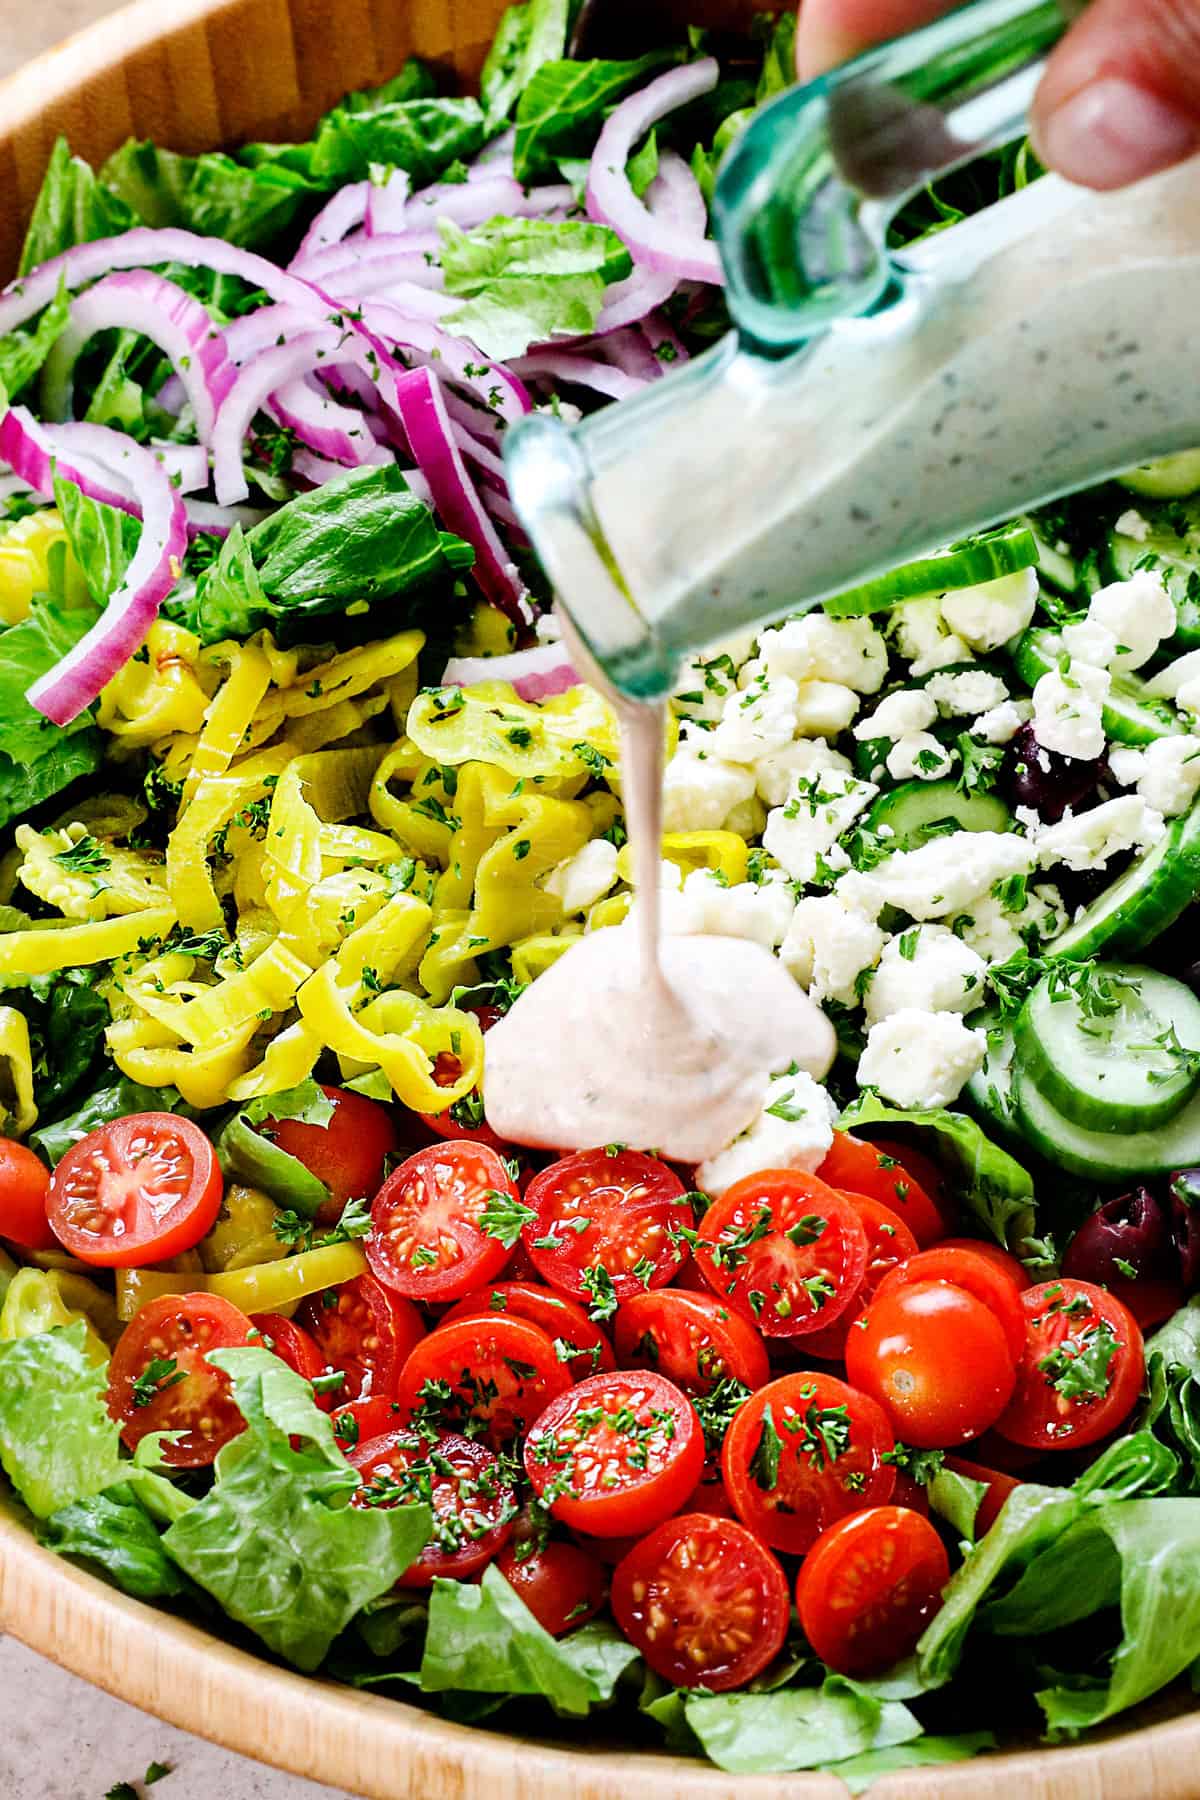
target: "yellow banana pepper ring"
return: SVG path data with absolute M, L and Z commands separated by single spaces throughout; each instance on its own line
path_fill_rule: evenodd
M 543 973 L 582 936 L 580 930 L 556 935 L 547 934 L 530 936 L 515 943 L 512 948 L 512 971 L 517 980 L 530 983 Z
M 105 1364 L 122 1328 L 112 1298 L 94 1283 L 74 1273 L 23 1268 L 15 1276 L 9 1285 L 0 1314 L 0 1341 L 12 1341 L 71 1325 L 82 1319 L 86 1324 L 85 1351 L 92 1363 Z
M 421 631 L 408 631 L 339 654 L 296 678 L 295 685 L 286 689 L 281 697 L 285 716 L 292 717 L 333 707 L 377 685 L 391 681 L 414 663 L 425 641 Z
M 313 1032 L 330 1050 L 367 1068 L 381 1067 L 399 1100 L 414 1111 L 442 1111 L 479 1084 L 483 1065 L 483 1039 L 475 1016 L 449 1007 L 435 1008 L 417 996 L 396 989 L 379 996 L 355 1016 L 346 993 L 339 984 L 333 964 L 325 964 L 299 992 L 300 1013 Z M 442 1086 L 435 1078 L 439 1058 L 452 1059 L 458 1070 L 456 1078 Z
M 695 831 L 664 834 L 661 844 L 662 857 L 681 869 L 684 876 L 699 869 L 707 869 L 722 875 L 731 886 L 747 879 L 748 861 L 748 848 L 745 840 L 736 833 L 725 830 L 699 830 Z M 625 844 L 618 855 L 617 872 L 620 880 L 633 883 L 632 846 Z
M 284 1259 L 289 1253 L 287 1247 L 272 1230 L 278 1212 L 271 1199 L 257 1188 L 234 1182 L 225 1191 L 217 1221 L 198 1247 L 203 1268 L 209 1273 L 219 1273 Z
M 0 935 L 0 976 L 44 974 L 67 968 L 92 965 L 135 953 L 142 942 L 164 937 L 175 921 L 174 907 L 164 907 L 126 916 L 58 928 L 20 930 Z
M 16 1007 L 0 1006 L 0 1133 L 20 1138 L 37 1122 L 38 1112 L 34 1096 L 32 1053 L 27 1019 Z
M 187 809 L 168 838 L 166 864 L 168 889 L 181 923 L 198 933 L 224 927 L 224 916 L 207 861 L 212 840 L 242 810 L 262 798 L 281 777 L 291 759 L 287 748 L 277 748 L 255 754 L 225 776 L 214 776 L 201 783 Z
M 180 807 L 182 813 L 205 777 L 224 774 L 241 748 L 257 709 L 271 683 L 271 669 L 263 648 L 251 642 L 235 648 L 231 656 L 229 674 L 209 705 L 184 786 Z
M 98 716 L 99 725 L 123 747 L 130 750 L 146 748 L 170 734 L 200 732 L 210 699 L 197 676 L 200 640 L 187 629 L 160 618 L 151 627 L 146 640 L 146 659 L 130 659 L 101 692 Z
M 227 1098 L 237 1103 L 278 1093 L 297 1085 L 310 1074 L 324 1047 L 322 1040 L 300 1022 L 286 1028 L 270 1043 L 260 1063 L 230 1083 Z
M 366 1258 L 359 1246 L 353 1242 L 320 1247 L 279 1261 L 257 1264 L 219 1274 L 177 1274 L 145 1269 L 117 1270 L 117 1309 L 122 1319 L 130 1320 L 150 1301 L 163 1295 L 205 1291 L 219 1295 L 248 1315 L 257 1312 L 285 1312 L 308 1295 L 356 1278 L 367 1270 Z

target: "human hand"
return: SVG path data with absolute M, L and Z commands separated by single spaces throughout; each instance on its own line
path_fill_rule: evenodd
M 1038 157 L 1068 179 L 1099 190 L 1125 186 L 1200 151 L 1200 0 L 1093 0 L 1052 55 L 1032 106 L 1031 133 Z M 876 42 L 915 28 L 949 10 L 945 0 L 801 0 L 796 62 L 802 79 L 810 79 Z

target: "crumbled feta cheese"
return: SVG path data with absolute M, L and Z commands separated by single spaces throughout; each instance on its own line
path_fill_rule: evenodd
M 1061 863 L 1073 871 L 1084 871 L 1104 867 L 1111 857 L 1134 848 L 1148 848 L 1162 836 L 1166 826 L 1161 812 L 1149 807 L 1140 795 L 1124 794 L 1076 815 L 1068 811 L 1060 822 L 1035 828 L 1030 834 L 1041 865 L 1047 868 Z
M 1102 711 L 1111 685 L 1111 678 L 1107 671 L 1072 662 L 1067 669 L 1050 671 L 1039 679 L 1033 691 L 1033 725 L 1038 744 L 1045 750 L 1084 760 L 1094 760 L 1104 753 L 1105 740 Z
M 1118 648 L 1117 638 L 1109 628 L 1095 619 L 1088 617 L 1064 626 L 1061 634 L 1063 650 L 1074 662 L 1100 669 L 1107 669 L 1116 657 Z
M 676 750 L 665 768 L 663 787 L 663 827 L 665 831 L 720 829 L 731 810 L 754 794 L 754 776 L 751 770 L 717 757 L 707 747 L 707 735 L 702 732 L 691 734 L 685 726 Z
M 926 689 L 943 717 L 970 716 L 988 712 L 1009 698 L 1009 691 L 1003 680 L 983 669 L 974 669 L 956 673 L 933 674 L 926 684 Z
M 1009 699 L 979 716 L 968 728 L 970 735 L 990 745 L 1005 745 L 1012 739 L 1032 715 L 1032 703 L 1024 700 Z
M 789 677 L 781 677 L 771 680 L 761 679 L 745 690 L 731 692 L 724 702 L 720 722 L 708 737 L 712 753 L 730 762 L 749 764 L 792 741 L 796 730 L 797 685 Z
M 1031 842 L 1012 833 L 957 832 L 935 838 L 912 850 L 896 852 L 869 872 L 851 871 L 839 880 L 836 891 L 845 903 L 875 919 L 885 905 L 893 905 L 918 920 L 936 919 L 968 909 L 971 902 L 1008 876 L 1030 872 L 1038 856 Z
M 716 724 L 721 718 L 727 697 L 737 691 L 737 666 L 730 655 L 719 653 L 705 657 L 695 657 L 685 664 L 673 697 L 673 708 L 681 717 Z
M 886 770 L 897 781 L 916 779 L 931 780 L 945 776 L 953 766 L 954 754 L 930 733 L 922 731 L 903 736 L 891 748 L 886 759 Z
M 766 809 L 755 794 L 731 809 L 724 822 L 723 829 L 733 832 L 749 841 L 759 839 L 766 821 Z
M 790 794 L 784 805 L 771 811 L 762 838 L 766 849 L 795 881 L 811 882 L 816 874 L 818 857 L 825 855 L 877 794 L 877 786 L 838 771 L 822 771 L 811 776 L 795 776 Z
M 950 923 L 955 934 L 990 965 L 1003 962 L 1023 951 L 1033 951 L 1059 934 L 1069 922 L 1067 912 L 1058 890 L 1050 884 L 1041 884 L 1026 893 L 1021 885 L 1009 896 L 1005 891 L 1008 884 L 1000 883 L 995 891 L 972 902 L 968 912 L 957 915 Z
M 994 580 L 944 594 L 941 603 L 941 613 L 946 625 L 974 650 L 985 652 L 997 649 L 1025 630 L 1033 618 L 1038 596 L 1037 569 L 1030 567 Z
M 885 640 L 868 618 L 832 619 L 817 611 L 800 618 L 787 620 L 780 628 L 762 632 L 759 649 L 762 661 L 770 676 L 787 675 L 798 683 L 817 680 L 840 684 L 865 695 L 878 692 L 888 673 L 888 655 Z
M 1121 514 L 1114 525 L 1117 533 L 1131 538 L 1140 543 L 1145 542 L 1150 533 L 1150 524 L 1137 510 L 1130 508 Z
M 556 612 L 552 610 L 539 615 L 535 622 L 535 635 L 539 643 L 556 643 L 561 640 L 562 628 L 560 619 Z
M 795 904 L 786 878 L 726 885 L 714 871 L 703 869 L 690 872 L 677 895 L 664 896 L 663 930 L 676 935 L 708 934 L 748 939 L 760 943 L 765 949 L 774 949 L 786 936 Z
M 870 1026 L 904 1009 L 966 1013 L 983 1004 L 985 997 L 985 964 L 981 956 L 944 925 L 914 926 L 886 943 L 866 997 L 866 1019 Z
M 1149 570 L 1136 570 L 1128 579 L 1111 584 L 1094 594 L 1089 605 L 1088 617 L 1109 629 L 1117 639 L 1117 652 L 1110 665 L 1118 671 L 1136 670 L 1149 660 L 1161 642 L 1171 637 L 1178 628 L 1175 607 L 1159 575 Z
M 871 1029 L 857 1070 L 859 1086 L 875 1088 L 883 1098 L 902 1108 L 923 1110 L 949 1106 L 957 1099 L 966 1083 L 982 1065 L 987 1045 L 986 1032 L 969 1029 L 957 1013 L 932 1013 L 912 1006 L 895 1013 Z
M 1166 817 L 1173 817 L 1188 810 L 1200 789 L 1200 738 L 1189 735 L 1156 738 L 1141 750 L 1113 750 L 1109 759 L 1114 777 L 1124 786 L 1136 784 L 1138 793 L 1148 806 Z
M 789 972 L 814 1000 L 830 999 L 847 1006 L 857 1003 L 856 982 L 863 971 L 874 967 L 885 942 L 884 932 L 872 921 L 846 908 L 836 894 L 807 896 L 797 904 L 778 955 Z
M 758 795 L 769 806 L 780 806 L 787 800 L 795 775 L 809 775 L 824 771 L 854 772 L 850 760 L 834 749 L 822 737 L 799 739 L 757 760 L 754 769 Z
M 965 641 L 955 633 L 947 632 L 943 624 L 940 600 L 936 596 L 906 601 L 893 609 L 890 622 L 900 653 L 911 665 L 911 675 L 916 678 L 952 664 L 968 663 L 974 660 L 973 653 Z
M 937 719 L 937 706 L 925 688 L 900 689 L 882 700 L 871 714 L 854 725 L 852 734 L 859 742 L 886 738 L 895 741 L 927 729 Z
M 811 679 L 800 686 L 796 714 L 796 735 L 803 737 L 835 737 L 848 728 L 859 708 L 859 696 L 846 685 Z
M 744 1177 L 770 1169 L 790 1169 L 812 1173 L 820 1167 L 832 1145 L 835 1108 L 825 1089 L 804 1072 L 772 1076 L 760 1115 L 734 1142 L 698 1167 L 695 1179 L 701 1191 L 715 1198 Z
M 581 912 L 608 893 L 617 880 L 618 851 L 615 845 L 603 838 L 596 838 L 584 845 L 579 851 L 556 866 L 545 879 L 544 888 L 561 900 L 564 912 L 569 915 Z

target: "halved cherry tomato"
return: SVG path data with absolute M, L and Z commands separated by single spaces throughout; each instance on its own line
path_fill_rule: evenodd
M 725 1302 L 710 1292 L 694 1293 L 671 1288 L 633 1295 L 619 1307 L 614 1323 L 614 1346 L 620 1367 L 654 1369 L 688 1393 L 708 1394 L 718 1381 L 731 1377 L 753 1390 L 769 1380 L 769 1365 L 765 1346 L 756 1331 Z
M 872 1196 L 898 1213 L 921 1246 L 932 1244 L 944 1236 L 945 1224 L 938 1202 L 944 1190 L 940 1175 L 929 1158 L 889 1139 L 868 1143 L 848 1133 L 835 1131 L 833 1144 L 817 1175 L 832 1187 Z
M 938 1533 L 926 1518 L 901 1506 L 877 1506 L 840 1520 L 822 1533 L 806 1557 L 797 1580 L 796 1601 L 804 1633 L 819 1657 L 840 1674 L 862 1677 L 878 1673 L 912 1651 L 928 1622 L 940 1608 L 942 1591 L 950 1577 L 948 1557 Z
M 831 1323 L 848 1309 L 862 1282 L 869 1249 L 865 1230 L 850 1202 L 815 1176 L 795 1171 L 766 1171 L 735 1182 L 703 1215 L 695 1248 L 696 1261 L 713 1291 L 771 1338 L 796 1337 Z
M 692 1212 L 681 1183 L 664 1163 L 634 1151 L 595 1149 L 561 1158 L 535 1176 L 526 1189 L 525 1202 L 536 1210 L 536 1219 L 524 1227 L 524 1243 L 542 1278 L 567 1295 L 600 1304 L 669 1282 L 687 1255 L 681 1233 L 692 1226 Z
M 482 1422 L 493 1445 L 500 1448 L 538 1419 L 550 1402 L 571 1387 L 571 1376 L 546 1332 L 525 1319 L 493 1313 L 441 1324 L 413 1348 L 400 1375 L 396 1395 L 407 1412 L 435 1416 L 440 1422 L 457 1429 L 468 1418 Z
M 613 1574 L 612 1609 L 618 1624 L 655 1673 L 677 1687 L 702 1687 L 718 1692 L 746 1685 L 772 1661 L 784 1644 L 790 1612 L 786 1579 L 776 1559 L 751 1532 L 737 1522 L 701 1512 L 668 1519 L 637 1544 L 619 1564 Z
M 985 1258 L 997 1268 L 1008 1274 L 1021 1293 L 1032 1284 L 1031 1278 L 1020 1260 L 994 1242 L 966 1237 L 951 1237 L 940 1240 L 939 1249 L 963 1249 Z
M 704 1462 L 704 1440 L 700 1421 L 690 1401 L 674 1384 L 653 1373 L 616 1371 L 590 1377 L 550 1403 L 532 1427 L 524 1448 L 525 1469 L 537 1495 L 554 1516 L 576 1529 L 600 1536 L 619 1536 L 649 1528 L 676 1510 L 698 1483 Z
M 513 1489 L 504 1479 L 498 1459 L 485 1445 L 453 1433 L 443 1433 L 433 1442 L 399 1427 L 360 1445 L 346 1457 L 362 1479 L 350 1503 L 357 1508 L 388 1509 L 398 1505 L 425 1503 L 432 1509 L 433 1534 L 416 1561 L 400 1577 L 397 1587 L 424 1588 L 440 1577 L 465 1579 L 483 1569 L 510 1540 L 517 1509 Z
M 353 1449 L 398 1427 L 402 1422 L 402 1410 L 396 1400 L 383 1395 L 377 1395 L 335 1406 L 331 1411 L 331 1423 L 338 1446 L 347 1454 Z
M 990 1529 L 1008 1497 L 1021 1484 L 1013 1475 L 955 1456 L 946 1456 L 944 1467 L 965 1478 L 983 1484 L 987 1490 L 981 1499 L 975 1520 L 975 1536 L 977 1541 Z
M 949 1248 L 940 1244 L 915 1255 L 886 1274 L 876 1290 L 877 1297 L 893 1293 L 899 1288 L 923 1281 L 944 1281 L 971 1294 L 991 1312 L 1000 1325 L 1014 1363 L 1020 1358 L 1025 1342 L 1025 1318 L 1021 1305 L 1019 1290 L 1008 1271 L 972 1248 Z
M 885 1414 L 875 1400 L 831 1376 L 804 1371 L 784 1375 L 757 1392 L 736 1412 L 723 1444 L 722 1471 L 728 1494 L 740 1519 L 773 1549 L 804 1555 L 823 1529 L 846 1514 L 890 1499 L 897 1471 L 881 1458 L 894 1447 L 894 1438 Z
M 293 1156 L 330 1189 L 330 1197 L 317 1214 L 320 1225 L 336 1223 L 350 1199 L 370 1199 L 383 1182 L 385 1158 L 400 1146 L 393 1122 L 385 1106 L 344 1088 L 322 1085 L 322 1091 L 335 1109 L 324 1127 L 292 1119 L 266 1120 L 262 1128 L 286 1153 Z
M 370 1232 L 363 1244 L 376 1278 L 396 1291 L 429 1304 L 454 1300 L 498 1274 L 508 1260 L 522 1214 L 517 1187 L 499 1153 L 485 1145 L 459 1141 L 432 1145 L 408 1158 L 389 1177 L 372 1203 Z
M 607 1588 L 607 1571 L 600 1559 L 574 1544 L 555 1539 L 542 1545 L 513 1543 L 501 1551 L 495 1564 L 545 1630 L 559 1638 L 594 1616 L 602 1606 Z
M 207 1362 L 207 1352 L 250 1342 L 250 1320 L 235 1307 L 214 1295 L 196 1293 L 160 1297 L 143 1307 L 121 1335 L 109 1366 L 108 1411 L 120 1423 L 122 1439 L 132 1451 L 149 1432 L 181 1432 L 179 1440 L 163 1444 L 163 1462 L 174 1468 L 196 1468 L 211 1463 L 222 1446 L 244 1429 L 244 1421 L 234 1402 L 228 1375 Z
M 974 1295 L 943 1281 L 922 1281 L 878 1293 L 850 1331 L 845 1348 L 848 1379 L 882 1406 L 903 1441 L 921 1448 L 957 1446 L 996 1422 L 1012 1395 L 1016 1377 L 1014 1360 L 997 1317 Z
M 509 1148 L 486 1123 L 482 1094 L 475 1089 L 441 1113 L 421 1113 L 417 1115 L 428 1128 L 439 1137 L 481 1143 L 503 1153 Z M 461 1074 L 461 1061 L 451 1052 L 440 1052 L 434 1060 L 433 1078 L 436 1085 L 451 1086 Z M 474 1012 L 481 1030 L 486 1033 L 504 1015 L 502 1009 L 488 1004 L 467 1009 Z
M 867 1267 L 857 1293 L 851 1303 L 833 1324 L 805 1335 L 804 1352 L 824 1360 L 843 1360 L 846 1338 L 855 1317 L 859 1315 L 889 1273 L 917 1252 L 917 1242 L 909 1228 L 893 1209 L 870 1197 L 847 1191 L 843 1196 L 856 1211 L 867 1237 Z
M 58 1248 L 58 1241 L 47 1217 L 47 1201 L 50 1172 L 33 1152 L 16 1140 L 0 1138 L 0 1236 L 26 1249 L 39 1251 Z
M 50 1178 L 46 1209 L 56 1237 L 73 1256 L 97 1266 L 136 1267 L 165 1260 L 194 1247 L 215 1223 L 223 1191 L 222 1175 L 212 1146 L 201 1130 L 189 1120 L 167 1113 L 141 1113 L 118 1119 L 94 1131 L 67 1151 Z
M 388 1290 L 368 1272 L 352 1280 L 313 1295 L 304 1302 L 297 1317 L 316 1344 L 325 1367 L 345 1371 L 346 1379 L 336 1397 L 337 1405 L 373 1395 L 393 1396 L 400 1371 L 411 1349 L 425 1334 L 425 1326 L 414 1304 Z
M 561 1353 L 563 1345 L 576 1351 L 565 1360 L 573 1380 L 615 1367 L 614 1351 L 605 1336 L 576 1302 L 534 1282 L 506 1280 L 477 1290 L 465 1296 L 442 1317 L 441 1324 L 460 1319 L 500 1313 L 529 1320 L 546 1332 Z
M 1063 1278 L 1028 1289 L 1021 1297 L 1029 1330 L 1010 1406 L 996 1422 L 998 1435 L 1039 1450 L 1074 1449 L 1096 1442 L 1123 1422 L 1136 1402 L 1144 1373 L 1143 1336 L 1130 1312 L 1115 1296 L 1092 1284 Z
M 259 1313 L 250 1316 L 250 1325 L 260 1333 L 265 1348 L 269 1349 L 305 1380 L 312 1381 L 320 1376 L 324 1368 L 323 1360 L 315 1342 L 308 1332 L 292 1320 L 276 1313 Z M 318 1395 L 318 1404 L 323 1404 L 322 1398 Z

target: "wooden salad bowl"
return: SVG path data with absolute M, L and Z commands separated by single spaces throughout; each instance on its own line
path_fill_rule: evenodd
M 400 1700 L 298 1675 L 189 1623 L 126 1596 L 35 1543 L 26 1515 L 0 1503 L 0 1627 L 52 1660 L 166 1721 L 287 1770 L 380 1800 L 702 1800 L 737 1794 L 749 1800 L 836 1800 L 848 1790 L 829 1774 L 730 1777 L 705 1763 L 615 1744 L 603 1715 L 538 1738 L 456 1725 Z M 188 153 L 255 138 L 300 137 L 345 91 L 385 80 L 412 53 L 442 64 L 466 87 L 476 77 L 504 0 L 138 0 L 0 83 L 0 278 L 11 275 L 52 143 L 63 132 L 74 150 L 98 164 L 130 134 Z M 1132 1724 L 1077 1746 L 1017 1748 L 962 1764 L 891 1774 L 871 1791 L 881 1800 L 1013 1800 L 1194 1800 L 1200 1793 L 1200 1714 L 1169 1698 L 1141 1711 Z M 679 21 L 747 22 L 755 0 L 655 0 Z M 620 10 L 633 0 L 600 0 Z

